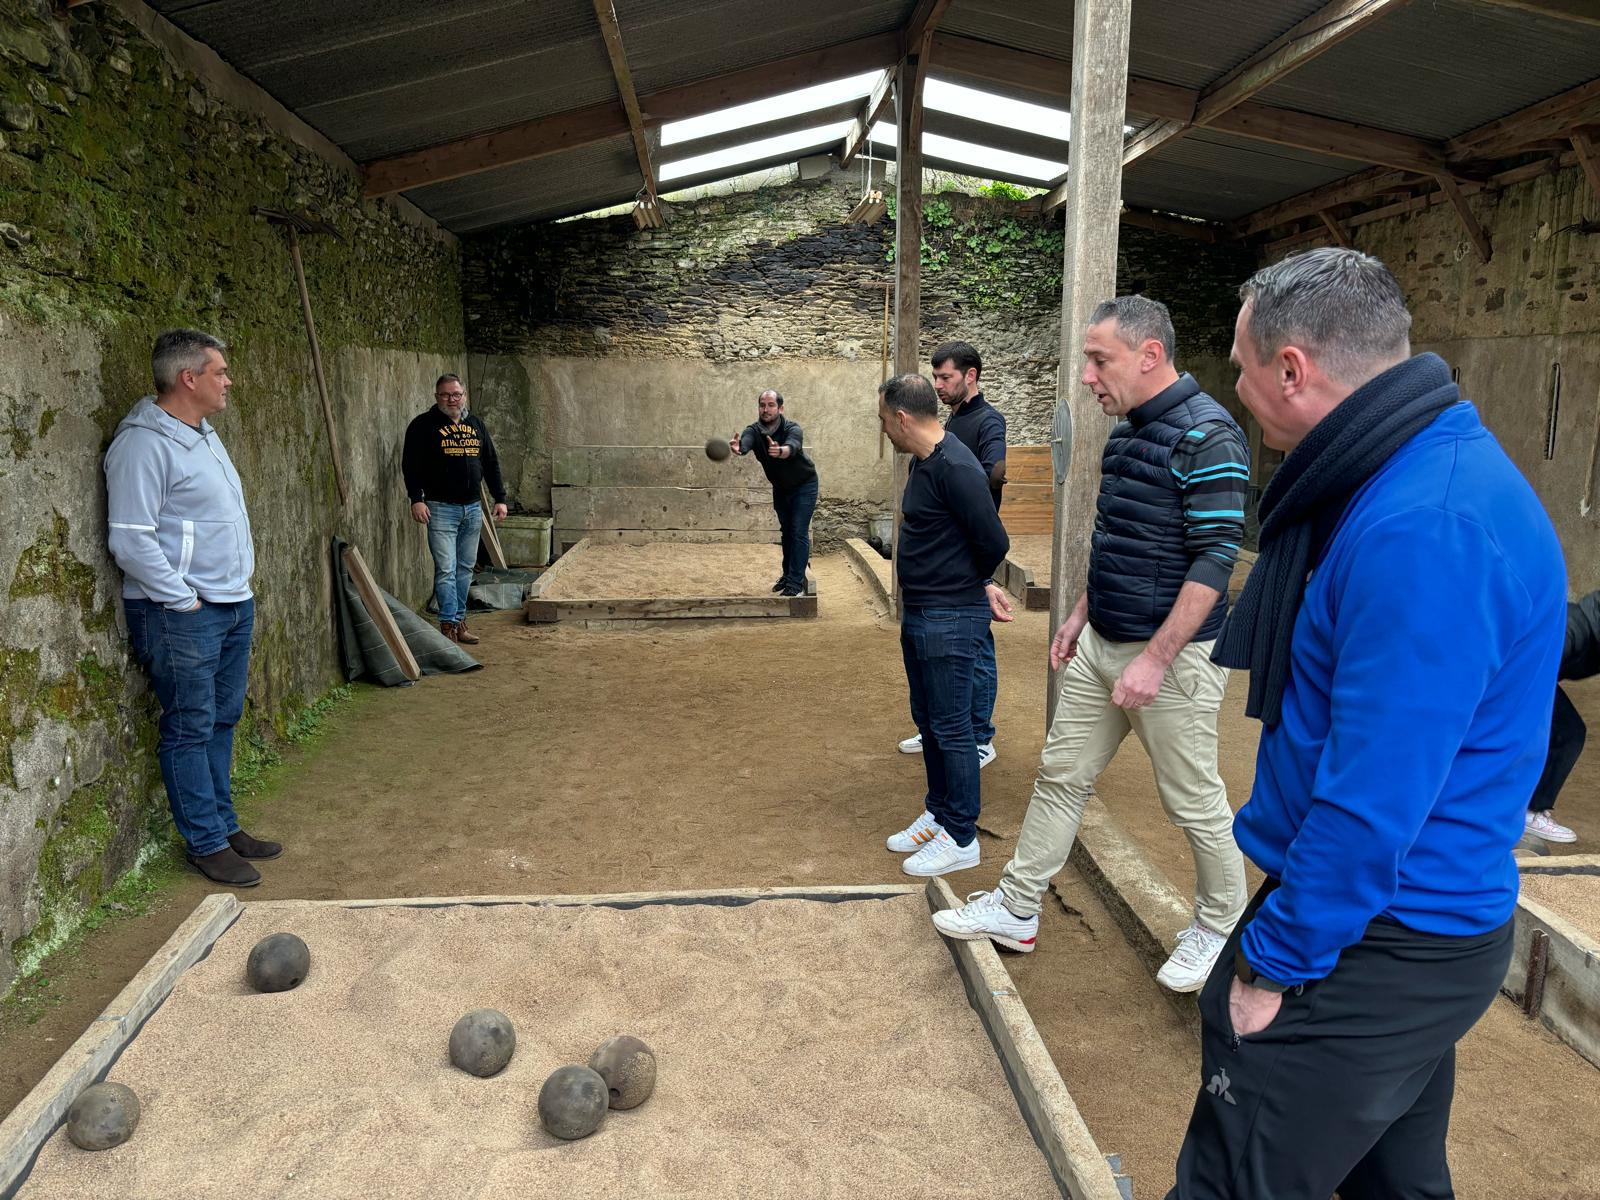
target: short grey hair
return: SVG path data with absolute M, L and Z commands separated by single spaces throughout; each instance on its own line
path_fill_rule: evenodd
M 917 373 L 908 373 L 892 377 L 879 386 L 879 394 L 883 402 L 890 410 L 903 411 L 920 418 L 937 418 L 939 409 L 937 394 L 932 383 L 925 377 Z
M 165 393 L 177 387 L 179 374 L 184 370 L 199 372 L 205 368 L 208 351 L 226 352 L 227 346 L 222 340 L 201 331 L 189 329 L 163 331 L 155 340 L 152 352 L 152 376 L 157 393 Z
M 1240 298 L 1250 309 L 1245 327 L 1261 365 L 1290 343 L 1304 349 L 1330 377 L 1346 385 L 1359 386 L 1410 353 L 1409 333 L 1412 321 L 1400 284 L 1381 260 L 1359 251 L 1340 247 L 1322 247 L 1294 255 L 1257 272 L 1240 288 Z
M 1108 320 L 1116 320 L 1119 340 L 1136 349 L 1151 338 L 1159 342 L 1169 363 L 1175 361 L 1176 347 L 1175 332 L 1167 305 L 1134 293 L 1100 303 L 1092 313 L 1089 324 L 1093 326 Z

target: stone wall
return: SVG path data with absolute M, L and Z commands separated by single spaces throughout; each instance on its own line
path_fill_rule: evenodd
M 757 390 L 771 385 L 786 393 L 790 415 L 812 430 L 824 489 L 816 526 L 820 543 L 865 531 L 864 518 L 891 505 L 890 456 L 879 458 L 874 413 L 884 335 L 884 286 L 894 278 L 892 219 L 868 226 L 843 223 L 861 187 L 856 171 L 765 189 L 671 205 L 667 228 L 640 232 L 626 216 L 526 226 L 468 238 L 463 243 L 467 342 L 474 355 L 476 404 L 497 427 L 512 431 L 516 500 L 530 511 L 549 512 L 548 449 L 578 435 L 573 406 L 587 405 L 588 435 L 616 444 L 670 444 L 698 440 L 752 418 Z M 944 339 L 965 338 L 983 353 L 985 393 L 1007 415 L 1012 443 L 1046 442 L 1054 408 L 1060 345 L 1062 230 L 1012 198 L 941 193 L 925 199 L 922 356 Z M 1249 255 L 1141 229 L 1123 228 L 1119 256 L 1119 287 L 1163 298 L 1173 309 L 1182 363 L 1230 404 L 1233 390 L 1225 365 L 1232 329 L 1234 291 L 1253 265 Z M 571 394 L 575 373 L 595 389 Z M 703 387 L 695 386 L 695 362 L 706 364 Z
M 1600 425 L 1600 235 L 1582 233 L 1579 223 L 1600 217 L 1600 204 L 1576 167 L 1468 201 L 1491 238 L 1493 253 L 1489 263 L 1481 262 L 1451 207 L 1441 205 L 1360 226 L 1353 232 L 1356 246 L 1385 260 L 1405 287 L 1414 318 L 1414 347 L 1436 351 L 1458 369 L 1461 388 L 1479 407 L 1486 423 L 1539 493 L 1553 519 L 1567 555 L 1570 587 L 1578 595 L 1600 586 L 1600 511 L 1580 509 Z M 1547 458 L 1552 378 L 1560 367 L 1560 392 L 1551 451 Z
M 228 409 L 215 420 L 245 483 L 256 538 L 258 618 L 244 733 L 269 737 L 338 680 L 329 603 L 328 538 L 336 531 L 361 547 L 386 588 L 412 600 L 426 595 L 430 567 L 397 476 L 403 424 L 430 402 L 433 377 L 463 364 L 458 247 L 412 210 L 361 200 L 351 166 L 315 149 L 317 137 L 269 104 L 251 107 L 252 87 L 166 29 L 161 49 L 130 18 L 155 25 L 143 6 L 82 5 L 58 22 L 45 2 L 0 0 L 0 497 L 7 519 L 0 523 L 0 988 L 63 936 L 86 905 L 170 828 L 154 759 L 154 705 L 126 650 L 118 573 L 106 555 L 102 455 L 118 420 L 150 388 L 148 357 L 153 334 L 173 325 L 201 326 L 228 340 L 235 384 Z M 352 492 L 341 513 L 285 238 L 250 211 L 256 206 L 313 210 L 343 235 L 306 237 L 303 250 Z

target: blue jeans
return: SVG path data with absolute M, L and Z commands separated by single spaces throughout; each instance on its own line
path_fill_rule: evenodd
M 780 522 L 782 549 L 782 582 L 803 591 L 810 550 L 809 527 L 817 504 L 819 489 L 815 479 L 793 491 L 774 488 L 773 506 Z
M 124 600 L 133 654 L 148 674 L 162 711 L 159 723 L 158 757 L 175 825 L 193 855 L 200 858 L 226 848 L 229 836 L 240 829 L 231 800 L 230 776 L 234 729 L 243 712 L 254 611 L 253 600 L 218 604 L 204 603 L 197 612 L 175 612 L 149 600 Z
M 927 781 L 926 808 L 959 846 L 968 846 L 976 835 L 976 822 L 980 809 L 980 777 L 972 717 L 976 662 L 989 629 L 991 615 L 987 604 L 949 608 L 903 608 L 901 616 L 901 641 L 913 719 L 923 739 L 923 760 Z
M 995 645 L 991 628 L 986 626 L 974 665 L 971 718 L 974 737 L 978 745 L 993 743 L 995 730 L 992 719 L 997 696 L 998 675 Z
M 429 548 L 434 561 L 434 594 L 440 622 L 459 623 L 466 618 L 468 595 L 476 563 L 479 537 L 483 513 L 479 503 L 463 504 L 428 501 L 429 519 L 427 530 Z

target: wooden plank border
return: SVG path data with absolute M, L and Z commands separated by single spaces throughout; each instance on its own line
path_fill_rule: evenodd
M 845 544 L 846 560 L 852 571 L 865 584 L 873 604 L 882 614 L 893 616 L 894 604 L 892 596 L 892 569 L 888 560 L 884 558 L 866 542 L 859 538 L 847 538 Z
M 1074 1200 L 1120 1200 L 1122 1194 L 1108 1162 L 1098 1148 L 995 949 L 987 939 L 968 941 L 946 939 L 971 1003 L 979 1015 L 1000 1058 L 1019 1107 L 1064 1196 Z M 957 907 L 961 902 L 943 879 L 935 877 L 926 884 L 926 896 L 931 912 Z
M 347 544 L 342 553 L 344 566 L 356 588 L 368 615 L 395 659 L 401 672 L 407 680 L 414 682 L 421 678 L 421 669 L 387 605 L 374 577 L 357 548 Z
M 1048 611 L 1050 604 L 1050 586 L 1036 584 L 1032 570 L 1009 557 L 1003 561 L 996 582 L 1022 602 L 1025 611 Z
M 1591 1063 L 1600 1068 L 1600 942 L 1546 905 L 1521 895 L 1514 914 L 1514 944 L 1511 962 L 1501 989 L 1512 1000 L 1522 1004 L 1528 988 L 1530 954 L 1536 930 L 1548 938 L 1542 996 L 1537 1015 L 1539 1021 Z M 1522 874 L 1600 876 L 1600 855 L 1547 856 L 1518 862 Z
M 101 1080 L 142 1025 L 159 1008 L 184 970 L 202 959 L 243 910 L 233 895 L 219 892 L 206 897 L 154 955 L 0 1125 L 0 1198 L 10 1199 L 25 1180 L 40 1149 L 64 1119 L 67 1109 L 85 1087 Z

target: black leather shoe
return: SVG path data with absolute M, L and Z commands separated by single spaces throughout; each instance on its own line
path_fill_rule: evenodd
M 228 836 L 229 845 L 240 858 L 250 860 L 267 860 L 274 859 L 281 855 L 283 848 L 279 843 L 257 839 L 242 830 Z
M 791 585 L 787 585 L 777 593 L 781 596 L 791 598 L 803 595 L 803 589 Z
M 786 580 L 780 579 L 772 585 L 771 591 L 775 593 L 781 592 L 786 587 Z
M 261 874 L 246 862 L 229 846 L 212 854 L 203 856 L 186 855 L 187 861 L 209 880 L 227 886 L 244 888 L 256 886 L 261 880 Z

